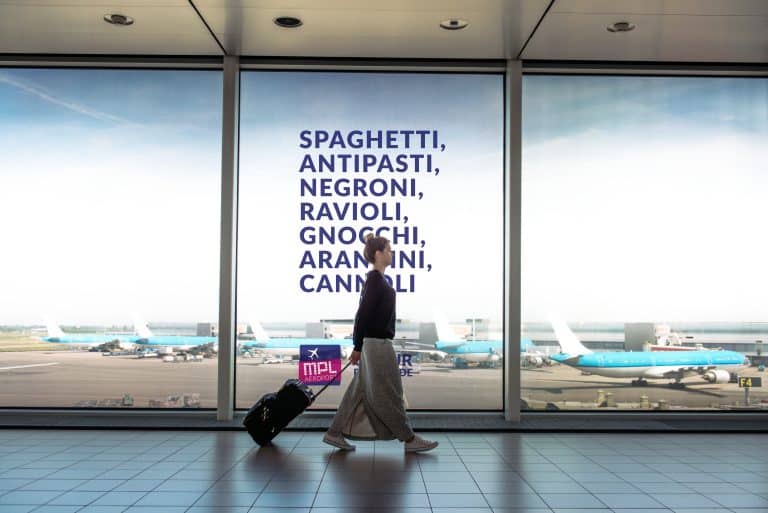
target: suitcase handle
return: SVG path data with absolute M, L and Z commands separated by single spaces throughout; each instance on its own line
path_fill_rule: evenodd
M 335 381 L 339 378 L 340 378 L 343 372 L 350 366 L 352 362 L 348 361 L 347 363 L 336 376 L 335 376 L 318 391 L 317 393 L 313 394 L 313 401 L 329 386 Z

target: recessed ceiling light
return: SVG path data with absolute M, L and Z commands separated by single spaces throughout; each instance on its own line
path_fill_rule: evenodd
M 440 27 L 446 30 L 458 30 L 466 28 L 469 24 L 469 22 L 465 20 L 461 19 L 449 19 L 441 22 Z
M 628 32 L 634 30 L 636 27 L 636 25 L 625 21 L 617 22 L 610 25 L 607 27 L 607 31 L 616 33 L 619 32 Z
M 131 26 L 134 22 L 133 18 L 125 15 L 119 14 L 106 14 L 103 19 L 108 23 L 115 25 L 124 26 Z
M 299 18 L 293 17 L 283 16 L 285 17 L 278 17 L 273 20 L 276 25 L 283 28 L 295 28 L 299 27 L 304 24 Z

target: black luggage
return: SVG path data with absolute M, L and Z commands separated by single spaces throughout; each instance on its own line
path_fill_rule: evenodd
M 243 424 L 254 441 L 261 446 L 268 444 L 297 416 L 310 406 L 321 393 L 346 370 L 350 363 L 348 362 L 344 367 L 341 372 L 315 394 L 308 386 L 298 379 L 288 379 L 276 393 L 269 393 L 260 398 L 248 412 L 243 420 Z

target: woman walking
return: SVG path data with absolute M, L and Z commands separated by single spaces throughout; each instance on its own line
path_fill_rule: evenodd
M 385 268 L 391 264 L 392 256 L 389 240 L 369 234 L 365 237 L 364 256 L 375 268 L 368 273 L 362 291 L 353 331 L 354 349 L 350 357 L 351 362 L 360 366 L 347 389 L 331 425 L 323 438 L 324 442 L 343 450 L 354 450 L 355 446 L 346 441 L 344 437 L 359 440 L 388 440 L 397 439 L 405 443 L 405 452 L 422 452 L 436 448 L 439 442 L 422 439 L 413 432 L 405 411 L 400 370 L 392 343 L 395 332 L 396 311 L 395 306 L 395 291 L 384 278 Z

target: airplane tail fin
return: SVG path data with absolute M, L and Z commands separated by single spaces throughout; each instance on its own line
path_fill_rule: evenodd
M 46 321 L 46 325 L 47 333 L 48 337 L 56 338 L 63 337 L 64 333 L 57 324 L 48 319 Z
M 138 317 L 134 317 L 134 328 L 137 334 L 140 338 L 145 339 L 152 338 L 153 334 L 144 320 Z
M 583 355 L 592 353 L 592 351 L 584 346 L 564 321 L 555 318 L 551 318 L 550 321 L 555 332 L 555 334 L 560 345 L 562 353 L 572 356 Z
M 466 343 L 466 341 L 460 338 L 450 325 L 447 319 L 442 312 L 435 310 L 433 316 L 435 323 L 436 332 L 438 341 L 436 345 L 439 344 L 440 348 L 445 348 L 458 346 Z
M 253 318 L 249 323 L 254 336 L 254 340 L 261 342 L 267 342 L 271 339 L 259 321 Z

